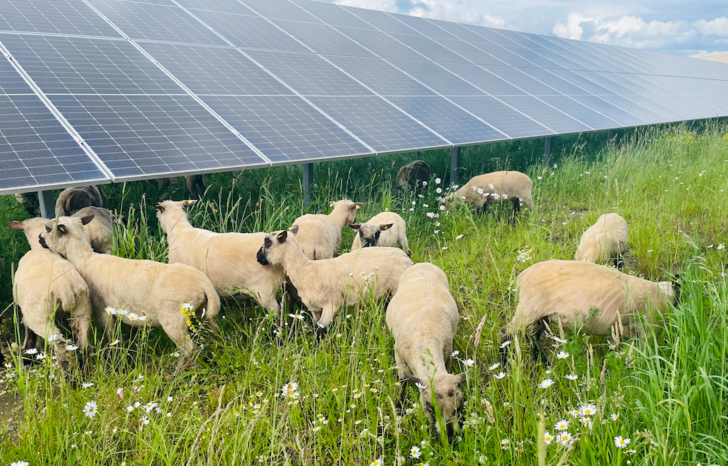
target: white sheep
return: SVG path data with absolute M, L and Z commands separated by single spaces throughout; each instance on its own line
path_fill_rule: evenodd
M 486 212 L 488 204 L 511 202 L 513 207 L 514 220 L 516 215 L 520 210 L 522 202 L 530 210 L 534 209 L 531 193 L 532 187 L 531 179 L 526 174 L 516 171 L 499 171 L 475 176 L 455 192 L 443 198 L 440 203 L 446 205 L 450 203 L 467 202 Z
M 357 212 L 364 204 L 346 200 L 341 200 L 330 204 L 333 209 L 330 214 L 306 214 L 296 219 L 292 224 L 298 227 L 296 238 L 305 256 L 312 260 L 331 259 L 341 246 L 341 230 L 355 221 Z
M 55 207 L 56 217 L 71 215 L 73 213 L 85 207 L 93 206 L 98 207 L 103 207 L 103 199 L 102 194 L 98 187 L 94 186 L 79 187 L 69 188 L 62 191 L 57 200 Z
M 600 216 L 596 223 L 587 229 L 583 234 L 579 245 L 575 255 L 575 260 L 603 264 L 609 261 L 615 261 L 619 265 L 619 260 L 626 250 L 628 238 L 628 227 L 626 221 L 619 215 L 615 213 L 610 213 Z
M 503 339 L 507 340 L 516 333 L 524 331 L 529 335 L 535 335 L 536 343 L 544 329 L 544 322 L 559 322 L 565 328 L 589 335 L 610 335 L 612 327 L 617 324 L 622 335 L 630 338 L 652 334 L 652 328 L 675 299 L 675 294 L 671 282 L 654 282 L 622 273 L 613 268 L 581 261 L 550 260 L 533 265 L 521 273 L 516 280 L 516 288 L 519 300 L 514 316 L 504 329 Z M 647 321 L 647 327 L 642 324 L 642 316 Z
M 89 288 L 74 266 L 59 255 L 52 253 L 41 245 L 39 238 L 48 220 L 40 217 L 19 222 L 13 222 L 8 225 L 15 230 L 23 230 L 32 249 L 24 255 L 19 262 L 15 277 L 14 294 L 21 311 L 26 332 L 23 349 L 29 349 L 36 346 L 36 336 L 40 336 L 54 345 L 57 358 L 64 369 L 68 370 L 76 361 L 71 352 L 74 348 L 73 342 L 65 339 L 55 323 L 55 317 L 70 317 L 71 325 L 78 348 L 83 352 L 87 349 L 92 310 L 89 295 Z
M 93 218 L 61 217 L 54 221 L 48 221 L 41 241 L 53 251 L 61 254 L 74 265 L 89 287 L 93 309 L 110 336 L 113 324 L 112 315 L 116 315 L 124 323 L 134 326 L 161 326 L 188 358 L 196 348 L 189 336 L 187 319 L 194 315 L 201 319 L 215 335 L 219 335 L 219 330 L 213 319 L 220 311 L 220 300 L 213 286 L 203 273 L 192 267 L 181 264 L 167 264 L 146 260 L 132 260 L 94 252 L 84 237 L 83 225 L 88 224 Z
M 466 381 L 466 373 L 456 375 L 449 373 L 454 336 L 457 330 L 459 319 L 458 308 L 450 293 L 447 277 L 442 270 L 432 264 L 421 263 L 412 266 L 401 275 L 397 292 L 387 307 L 386 322 L 394 338 L 395 359 L 400 380 L 411 379 L 420 389 L 420 401 L 430 422 L 440 431 L 440 424 L 435 422 L 435 409 L 432 402 L 433 394 L 445 423 L 448 435 L 459 429 L 456 415 L 464 396 L 458 386 Z
M 221 234 L 194 227 L 188 221 L 186 210 L 197 203 L 197 201 L 165 201 L 157 204 L 157 217 L 168 238 L 170 264 L 180 263 L 189 265 L 203 272 L 210 280 L 220 296 L 247 296 L 258 300 L 263 307 L 280 314 L 281 308 L 276 298 L 276 293 L 280 290 L 285 277 L 282 267 L 264 267 L 257 262 L 256 254 L 267 233 L 229 233 Z
M 114 217 L 112 213 L 106 209 L 101 207 L 85 207 L 72 215 L 73 217 L 82 218 L 89 216 L 93 216 L 93 220 L 88 224 L 84 226 L 85 237 L 87 241 L 92 247 L 95 252 L 103 254 L 112 254 L 112 240 Z
M 389 294 L 396 293 L 401 274 L 412 265 L 412 261 L 402 250 L 394 248 L 366 248 L 341 255 L 336 258 L 314 261 L 307 258 L 297 241 L 296 234 L 297 227 L 295 226 L 289 231 L 279 231 L 267 235 L 257 255 L 258 262 L 267 266 L 281 266 L 293 285 L 295 286 L 304 305 L 312 312 L 322 335 L 339 309 L 345 306 L 353 306 L 366 301 L 370 297 L 377 299 Z
M 409 248 L 406 235 L 406 224 L 402 217 L 393 212 L 383 212 L 376 215 L 365 223 L 359 224 L 349 224 L 350 227 L 358 232 L 353 241 L 351 248 L 352 251 L 371 246 L 388 247 L 393 247 L 400 246 L 411 258 L 411 251 Z

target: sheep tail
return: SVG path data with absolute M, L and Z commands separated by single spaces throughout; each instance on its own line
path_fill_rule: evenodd
M 218 315 L 221 307 L 220 299 L 219 296 L 211 282 L 207 279 L 205 279 L 202 284 L 202 288 L 206 298 L 207 303 L 206 308 L 206 317 L 212 318 Z

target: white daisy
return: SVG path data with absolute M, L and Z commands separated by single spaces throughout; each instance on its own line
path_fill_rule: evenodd
M 421 454 L 420 448 L 417 446 L 413 446 L 410 451 L 410 456 L 413 458 L 420 458 Z
M 556 358 L 562 360 L 568 358 L 569 355 L 570 354 L 564 351 L 560 351 L 556 356 Z
M 490 371 L 492 371 L 499 367 L 500 367 L 500 363 L 496 363 L 492 365 L 487 369 Z
M 557 422 L 554 427 L 557 431 L 564 431 L 568 429 L 569 425 L 569 421 L 565 420 L 560 420 L 562 421 Z
M 97 415 L 98 411 L 98 407 L 96 402 L 94 401 L 90 401 L 88 402 L 87 402 L 83 410 L 84 415 L 89 418 L 93 418 Z
M 92 387 L 95 384 L 94 383 L 89 383 L 91 382 L 87 383 L 82 383 L 82 388 L 85 389 Z
M 628 438 L 624 438 L 620 436 L 616 436 L 614 440 L 615 446 L 618 448 L 626 448 L 631 442 L 632 441 Z
M 76 346 L 72 344 L 67 344 L 65 348 L 68 351 L 74 351 L 78 349 L 78 346 Z
M 554 384 L 554 381 L 551 379 L 544 379 L 538 386 L 539 388 L 546 389 L 548 388 Z
M 554 438 L 550 433 L 546 432 L 544 435 L 544 438 L 546 445 L 550 445 L 553 442 Z
M 568 374 L 570 375 L 565 375 L 565 378 L 569 380 L 574 381 L 578 379 L 578 376 L 575 374 Z
M 468 360 L 464 360 L 463 363 L 466 367 L 472 367 L 475 365 L 475 361 L 472 359 L 466 359 Z
M 495 378 L 499 380 L 505 377 L 506 375 L 506 373 L 502 372 L 497 373 L 499 374 L 494 375 Z

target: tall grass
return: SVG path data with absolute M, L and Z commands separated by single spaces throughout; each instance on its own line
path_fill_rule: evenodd
M 281 340 L 271 336 L 267 312 L 250 302 L 224 302 L 223 341 L 213 341 L 203 334 L 193 337 L 204 348 L 191 371 L 175 376 L 176 348 L 159 328 L 140 332 L 120 327 L 114 346 L 99 333 L 94 336 L 94 353 L 84 372 L 75 373 L 76 388 L 48 360 L 27 368 L 14 359 L 0 388 L 23 402 L 21 408 L 0 423 L 0 465 L 21 460 L 34 464 L 245 465 L 255 464 L 326 465 L 332 464 L 367 465 L 382 457 L 384 464 L 618 465 L 728 464 L 728 290 L 725 277 L 728 201 L 726 126 L 709 126 L 696 133 L 685 128 L 657 129 L 626 135 L 595 153 L 589 136 L 570 138 L 547 169 L 538 164 L 541 146 L 520 143 L 465 150 L 463 175 L 510 166 L 528 171 L 534 181 L 535 212 L 523 211 L 515 225 L 509 225 L 507 208 L 486 217 L 465 206 L 443 212 L 437 210 L 438 185 L 433 181 L 423 195 L 393 190 L 393 177 L 406 156 L 365 159 L 317 167 L 312 211 L 328 212 L 328 201 L 344 197 L 367 203 L 359 218 L 364 220 L 386 208 L 405 217 L 415 262 L 432 262 L 445 270 L 461 312 L 453 371 L 464 371 L 464 359 L 476 360 L 465 386 L 465 428 L 451 443 L 433 434 L 423 414 L 416 389 L 397 384 L 392 338 L 384 322 L 385 303 L 373 301 L 339 313 L 326 340 L 316 343 L 309 314 L 286 304 L 287 324 Z M 498 333 L 511 316 L 517 299 L 513 290 L 517 274 L 538 261 L 571 258 L 582 232 L 604 212 L 619 212 L 629 223 L 630 237 L 625 272 L 663 281 L 678 273 L 682 284 L 679 303 L 667 315 L 660 331 L 647 341 L 620 341 L 565 332 L 566 343 L 547 342 L 550 366 L 537 365 L 524 342 L 512 350 L 511 365 L 489 369 L 500 360 Z M 303 210 L 298 170 L 293 166 L 268 173 L 244 173 L 233 177 L 214 176 L 203 202 L 189 212 L 192 224 L 217 231 L 267 231 L 287 227 Z M 166 242 L 152 215 L 157 186 L 139 183 L 106 193 L 127 218 L 129 226 L 118 231 L 114 253 L 128 258 L 166 260 Z M 539 442 L 540 431 L 556 434 L 555 422 L 569 419 L 570 444 Z M 425 154 L 439 179 L 447 179 L 448 153 Z M 596 406 L 590 428 L 568 414 L 570 410 L 590 403 Z M 290 381 L 298 384 L 296 398 L 282 395 L 281 388 Z M 98 414 L 91 419 L 81 412 L 88 401 L 97 402 Z M 616 436 L 631 439 L 628 449 L 616 448 Z M 401 388 L 406 390 L 405 406 L 396 408 Z M 344 231 L 344 251 L 351 242 L 354 232 Z M 479 345 L 475 346 L 476 327 L 483 322 Z M 559 350 L 570 353 L 563 361 L 552 356 Z M 537 388 L 548 377 L 555 382 L 550 388 Z M 411 457 L 412 446 L 420 447 L 421 458 Z M 174 185 L 166 195 L 181 198 Z M 146 412 L 147 403 L 159 404 Z

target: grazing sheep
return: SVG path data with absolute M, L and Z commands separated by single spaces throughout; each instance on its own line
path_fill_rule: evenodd
M 200 198 L 207 188 L 206 187 L 204 181 L 204 175 L 190 175 L 185 177 L 186 185 L 190 194 L 194 198 Z M 159 190 L 163 190 L 170 186 L 172 180 L 176 180 L 179 178 L 164 178 L 157 180 Z
M 165 264 L 148 260 L 132 260 L 104 254 L 95 253 L 85 239 L 82 227 L 92 221 L 93 217 L 61 217 L 54 221 L 49 221 L 42 236 L 42 243 L 53 251 L 62 254 L 73 264 L 89 286 L 93 310 L 110 336 L 113 324 L 111 314 L 116 314 L 124 323 L 134 326 L 160 326 L 185 354 L 187 361 L 194 349 L 194 344 L 189 337 L 187 320 L 193 313 L 202 320 L 215 335 L 219 335 L 219 329 L 212 319 L 217 315 L 220 309 L 219 298 L 213 286 L 205 275 L 192 267 L 181 264 Z M 107 311 L 107 307 L 124 311 Z M 187 316 L 181 311 L 184 306 Z
M 450 293 L 447 277 L 438 267 L 427 263 L 421 263 L 412 266 L 401 275 L 397 292 L 387 307 L 386 321 L 395 341 L 394 347 L 399 380 L 407 379 L 417 384 L 420 389 L 420 401 L 431 424 L 435 424 L 439 433 L 440 427 L 435 421 L 435 411 L 432 401 L 433 390 L 449 436 L 459 429 L 457 421 L 457 412 L 464 396 L 458 386 L 467 380 L 465 372 L 457 375 L 448 373 L 453 347 L 453 339 L 458 327 L 459 317 L 457 306 Z
M 341 246 L 341 230 L 355 221 L 356 213 L 364 204 L 346 200 L 341 200 L 330 204 L 333 209 L 330 214 L 306 214 L 296 219 L 292 224 L 298 227 L 296 238 L 305 256 L 312 260 L 331 259 Z
M 416 160 L 398 170 L 397 179 L 397 188 L 402 189 L 408 186 L 411 190 L 416 190 L 424 186 L 431 180 L 431 171 L 429 165 L 425 162 L 421 160 Z
M 220 234 L 191 226 L 187 218 L 186 210 L 198 201 L 165 201 L 157 205 L 157 217 L 168 238 L 170 264 L 179 263 L 191 266 L 203 272 L 210 280 L 220 296 L 232 296 L 245 295 L 256 299 L 267 309 L 280 313 L 281 308 L 276 299 L 276 293 L 281 287 L 285 277 L 281 267 L 265 267 L 256 262 L 256 254 L 266 235 L 265 233 L 232 233 Z
M 596 263 L 604 263 L 608 261 L 615 261 L 615 265 L 619 265 L 621 257 L 626 250 L 628 238 L 628 227 L 626 221 L 619 215 L 615 213 L 611 213 L 600 216 L 596 223 L 587 229 L 583 234 L 579 245 L 575 255 L 575 260 Z
M 513 171 L 499 171 L 476 176 L 469 181 L 456 192 L 442 199 L 441 204 L 447 204 L 453 201 L 463 201 L 473 204 L 480 209 L 487 210 L 487 205 L 510 201 L 513 205 L 514 220 L 521 207 L 521 203 L 525 204 L 528 209 L 532 211 L 534 207 L 531 195 L 532 183 L 530 178 L 521 172 Z
M 103 200 L 101 192 L 98 187 L 94 186 L 69 188 L 61 192 L 56 202 L 55 210 L 56 217 L 67 216 L 85 207 L 93 206 L 98 207 L 103 207 Z
M 349 227 L 359 232 L 354 239 L 351 248 L 352 251 L 371 246 L 388 247 L 393 247 L 400 246 L 411 258 L 411 251 L 409 248 L 406 235 L 406 225 L 404 220 L 398 214 L 391 212 L 383 212 L 378 214 L 365 223 L 361 224 L 349 224 Z
M 394 248 L 367 248 L 344 254 L 336 258 L 314 261 L 305 256 L 296 238 L 297 225 L 289 231 L 279 231 L 267 235 L 262 246 L 257 253 L 257 259 L 260 264 L 268 266 L 281 266 L 291 282 L 295 286 L 304 305 L 312 312 L 320 330 L 319 335 L 323 334 L 338 310 L 345 306 L 353 306 L 364 301 L 371 296 L 376 299 L 396 292 L 401 274 L 413 264 L 410 258 L 401 250 Z
M 85 238 L 95 252 L 102 254 L 112 254 L 112 237 L 114 217 L 110 211 L 101 207 L 85 207 L 71 216 L 81 218 L 89 216 L 93 216 L 93 220 L 88 224 L 83 227 L 85 234 Z
M 23 207 L 26 211 L 31 217 L 36 217 L 40 215 L 40 206 L 38 194 L 31 192 L 26 193 L 16 193 L 15 198 Z
M 516 284 L 519 301 L 514 317 L 504 330 L 502 339 L 507 340 L 516 333 L 525 330 L 528 335 L 535 335 L 537 355 L 543 356 L 537 342 L 544 329 L 544 322 L 560 322 L 563 327 L 575 329 L 582 333 L 592 335 L 610 335 L 612 326 L 617 324 L 622 335 L 630 338 L 651 334 L 651 326 L 660 319 L 670 303 L 674 302 L 675 296 L 671 282 L 654 282 L 622 273 L 610 267 L 579 261 L 550 260 L 533 265 L 519 275 Z M 641 321 L 643 314 L 649 326 L 644 328 Z
M 45 230 L 47 219 L 36 218 L 18 222 L 13 222 L 8 225 L 15 230 L 23 230 L 32 249 L 24 255 L 19 262 L 15 278 L 14 294 L 21 311 L 26 332 L 23 349 L 29 349 L 36 346 L 36 335 L 54 344 L 56 356 L 66 371 L 75 363 L 75 359 L 66 347 L 72 348 L 72 342 L 65 339 L 55 323 L 55 317 L 69 317 L 74 335 L 79 348 L 84 352 L 87 348 L 92 309 L 89 296 L 89 287 L 71 263 L 42 247 L 38 238 Z

